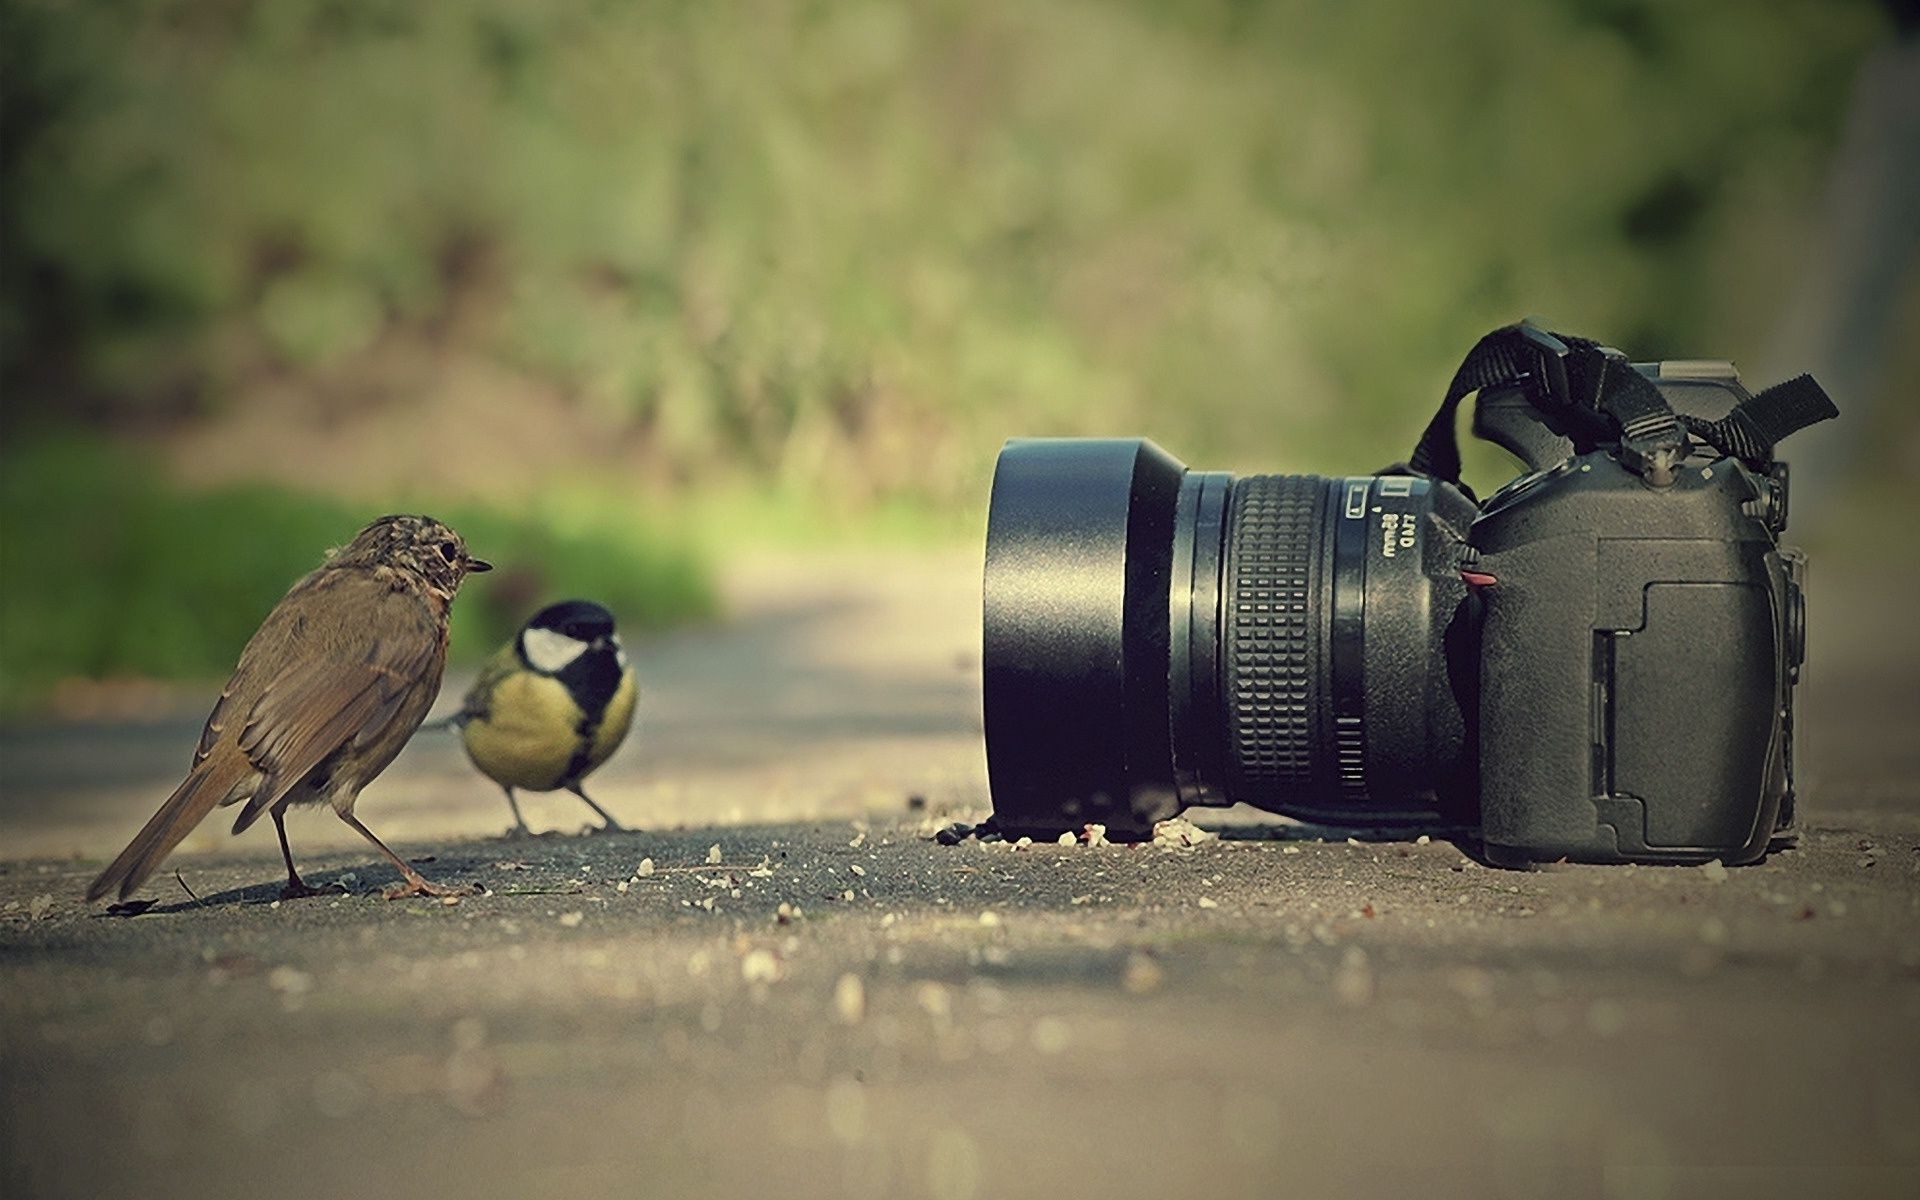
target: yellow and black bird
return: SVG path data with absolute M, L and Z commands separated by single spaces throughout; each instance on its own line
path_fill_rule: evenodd
M 440 687 L 446 657 L 449 608 L 467 574 L 490 570 L 490 564 L 472 557 L 458 533 L 430 517 L 397 515 L 376 519 L 287 592 L 250 639 L 204 728 L 186 778 L 120 855 L 87 889 L 89 901 L 114 893 L 123 900 L 146 881 L 175 847 L 217 806 L 246 802 L 232 829 L 238 835 L 266 812 L 275 824 L 288 873 L 284 897 L 315 895 L 294 868 L 284 828 L 284 811 L 292 805 L 325 803 L 392 861 L 405 880 L 387 896 L 456 894 L 427 880 L 387 847 L 352 813 L 360 790 L 391 763 L 430 709 Z
M 451 723 L 460 728 L 467 753 L 477 768 L 504 788 L 517 833 L 530 834 L 515 796 L 516 787 L 536 791 L 568 790 L 579 797 L 605 821 L 604 831 L 624 831 L 618 821 L 585 793 L 581 780 L 607 760 L 623 742 L 632 724 L 638 691 L 636 675 L 617 636 L 613 614 L 591 601 L 569 600 L 543 608 L 489 660 Z

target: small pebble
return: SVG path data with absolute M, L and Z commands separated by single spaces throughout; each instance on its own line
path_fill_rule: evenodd
M 972 834 L 972 827 L 960 822 L 956 822 L 936 832 L 936 840 L 939 844 L 950 846 L 958 844 Z
M 719 865 L 722 861 L 722 853 L 721 848 L 717 843 L 710 846 L 706 858 L 706 862 L 710 865 Z
M 645 857 L 640 862 L 636 871 L 636 877 L 648 877 L 655 873 L 655 865 L 653 860 L 649 857 Z

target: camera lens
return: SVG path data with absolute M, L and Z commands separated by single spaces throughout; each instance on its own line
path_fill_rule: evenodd
M 997 818 L 1008 833 L 1052 834 L 1094 821 L 1135 836 L 1188 805 L 1244 802 L 1309 820 L 1377 826 L 1442 818 L 1469 763 L 1461 697 L 1473 678 L 1467 592 L 1458 575 L 1458 551 L 1474 507 L 1453 488 L 1410 476 L 1234 476 L 1190 471 L 1148 441 L 1076 440 L 1010 441 L 999 459 L 990 510 L 984 597 L 984 706 L 989 775 Z

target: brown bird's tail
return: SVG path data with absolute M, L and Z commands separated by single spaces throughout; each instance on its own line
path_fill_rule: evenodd
M 198 764 L 117 858 L 87 887 L 86 899 L 93 902 L 116 890 L 118 899 L 124 900 L 153 874 L 171 851 L 234 789 L 251 767 L 242 760 L 237 763 L 229 756 L 217 755 Z

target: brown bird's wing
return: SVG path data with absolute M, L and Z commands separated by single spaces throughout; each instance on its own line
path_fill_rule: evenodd
M 358 660 L 320 659 L 298 664 L 267 686 L 254 706 L 239 737 L 240 749 L 264 778 L 234 823 L 234 833 L 241 832 L 346 743 L 363 746 L 385 732 L 413 690 L 431 675 L 440 649 L 437 631 L 430 626 L 407 635 L 382 637 Z
M 90 900 L 117 889 L 121 899 L 133 893 L 214 807 L 251 786 L 252 796 L 235 829 L 244 828 L 349 739 L 365 740 L 382 730 L 401 708 L 411 684 L 437 679 L 444 648 L 442 627 L 424 601 L 365 571 L 319 571 L 298 583 L 274 609 L 250 641 L 203 730 L 188 777 L 119 856 L 87 889 Z

